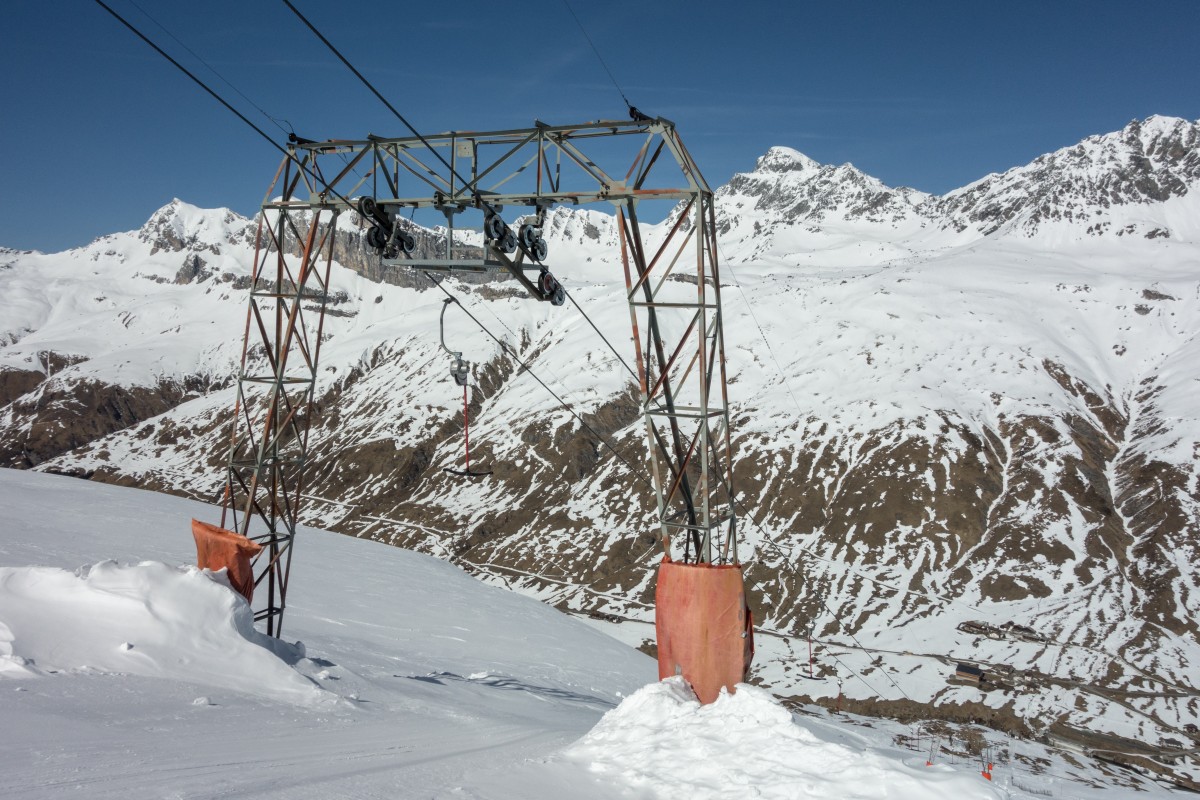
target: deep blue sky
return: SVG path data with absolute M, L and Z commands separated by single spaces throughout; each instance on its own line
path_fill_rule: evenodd
M 770 145 L 789 145 L 824 163 L 850 162 L 885 182 L 940 193 L 1154 113 L 1200 119 L 1200 1 L 1129 2 L 1054 0 L 992 2 L 813 2 L 684 0 L 570 0 L 632 103 L 674 120 L 712 186 L 748 169 Z M 0 183 L 3 187 L 0 245 L 51 251 L 79 245 L 105 233 L 136 228 L 171 198 L 254 213 L 278 162 L 278 153 L 89 0 L 8 0 L 0 33 Z M 561 0 L 347 4 L 293 0 L 423 132 L 529 126 L 534 118 L 559 123 L 625 116 L 620 97 Z M 404 135 L 399 124 L 280 3 L 270 0 L 138 0 L 141 6 L 259 105 L 310 138 Z M 279 130 L 190 56 L 127 0 L 110 0 L 117 9 L 275 136 Z

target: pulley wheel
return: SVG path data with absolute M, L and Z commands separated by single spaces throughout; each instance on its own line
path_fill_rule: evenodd
M 504 233 L 502 238 L 498 242 L 499 249 L 506 254 L 510 254 L 516 251 L 517 247 L 517 241 L 516 237 L 510 229 Z
M 367 230 L 366 240 L 369 247 L 376 250 L 382 250 L 387 244 L 388 237 L 380 227 L 372 226 Z
M 508 226 L 500 216 L 493 214 L 486 218 L 484 227 L 486 237 L 493 240 L 500 240 L 508 230 Z
M 415 239 L 407 231 L 396 230 L 396 243 L 403 252 L 407 255 L 411 255 L 415 248 Z
M 539 238 L 529 247 L 532 258 L 540 263 L 545 260 L 548 254 L 548 248 L 544 239 Z
M 521 243 L 525 249 L 532 251 L 540 237 L 538 230 L 534 225 L 528 224 L 523 224 L 520 228 L 519 235 Z

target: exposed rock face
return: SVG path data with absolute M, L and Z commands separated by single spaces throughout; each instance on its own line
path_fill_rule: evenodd
M 35 370 L 6 369 L 0 372 L 0 406 L 8 405 L 24 395 L 33 391 L 45 378 L 45 373 Z
M 184 258 L 184 263 L 177 274 L 175 280 L 176 284 L 186 284 L 194 282 L 202 282 L 212 276 L 212 272 L 206 269 L 206 262 L 198 253 L 192 253 Z
M 88 380 L 40 380 L 29 390 L 7 404 L 0 442 L 0 467 L 29 468 L 83 447 L 111 434 L 161 414 L 201 391 L 217 387 L 197 377 L 179 383 L 167 382 L 151 387 L 127 387 Z

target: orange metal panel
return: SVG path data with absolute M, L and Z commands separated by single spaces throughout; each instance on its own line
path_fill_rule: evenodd
M 749 669 L 754 653 L 752 617 L 745 596 L 742 567 L 738 565 L 686 564 L 664 559 L 659 570 L 656 591 L 656 632 L 660 679 L 680 674 L 690 683 L 701 703 L 714 702 L 723 686 L 733 691 L 737 683 L 743 681 Z
M 254 589 L 254 576 L 250 560 L 262 550 L 262 546 L 237 533 L 193 519 L 192 530 L 197 549 L 197 566 L 215 571 L 227 567 L 229 581 L 234 589 L 251 602 Z

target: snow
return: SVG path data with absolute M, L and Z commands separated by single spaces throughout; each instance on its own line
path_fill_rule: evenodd
M 0 497 L 7 512 L 0 537 L 0 623 L 10 632 L 0 636 L 6 669 L 0 684 L 0 796 L 51 797 L 78 790 L 90 797 L 292 797 L 302 790 L 344 797 L 562 797 L 566 778 L 581 781 L 578 797 L 608 796 L 577 770 L 545 762 L 546 758 L 587 731 L 603 713 L 656 675 L 653 660 L 535 601 L 480 584 L 442 561 L 383 545 L 305 529 L 299 542 L 286 634 L 305 643 L 306 656 L 280 659 L 263 647 L 263 638 L 238 627 L 248 608 L 216 577 L 185 566 L 193 557 L 188 518 L 213 518 L 214 510 L 199 503 L 53 476 L 0 470 Z
M 924 754 L 893 746 L 891 733 L 853 722 L 792 714 L 764 690 L 747 685 L 703 708 L 677 678 L 655 684 L 653 661 L 588 626 L 527 598 L 479 583 L 443 562 L 412 552 L 315 530 L 302 530 L 286 627 L 303 644 L 271 641 L 248 626 L 248 607 L 219 574 L 190 567 L 188 517 L 214 511 L 193 501 L 44 474 L 0 470 L 0 494 L 7 520 L 0 532 L 0 795 L 17 797 L 289 797 L 584 798 L 760 797 L 853 798 L 886 797 L 896 799 L 1026 797 L 982 778 L 972 759 L 926 766 Z
M 222 574 L 216 576 L 191 566 L 175 568 L 156 561 L 124 566 L 109 560 L 73 572 L 53 567 L 0 567 L 0 600 L 6 653 L 0 649 L 0 673 L 41 675 L 65 671 L 94 671 L 169 678 L 254 693 L 287 702 L 314 704 L 336 701 L 336 696 L 320 689 L 289 666 L 300 658 L 303 652 L 255 631 L 249 605 L 239 601 Z
M 567 758 L 588 763 L 593 770 L 650 789 L 664 797 L 712 798 L 737 797 L 781 798 L 816 797 L 844 798 L 910 797 L 959 799 L 1003 797 L 1007 794 L 981 780 L 981 775 L 941 767 L 931 770 L 919 756 L 885 752 L 870 745 L 867 739 L 829 726 L 799 721 L 764 690 L 742 684 L 734 694 L 723 693 L 713 704 L 701 706 L 682 678 L 670 678 L 642 689 L 607 714 L 589 734 L 565 751 Z

